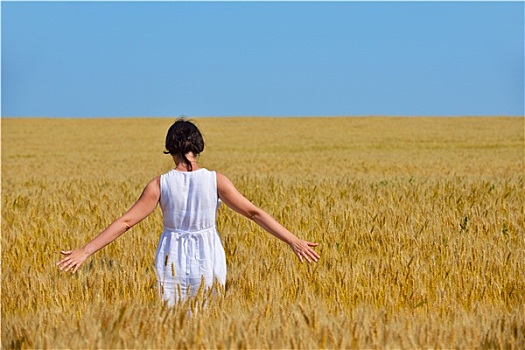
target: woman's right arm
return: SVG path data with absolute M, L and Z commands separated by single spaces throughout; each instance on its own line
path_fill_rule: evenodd
M 60 252 L 67 257 L 59 261 L 57 264 L 61 270 L 68 271 L 72 269 L 73 273 L 77 271 L 84 261 L 91 255 L 104 247 L 119 237 L 125 232 L 152 213 L 160 199 L 160 177 L 155 177 L 145 188 L 137 202 L 121 217 L 116 220 L 92 240 L 83 247 L 78 249 Z
M 318 243 L 309 242 L 298 238 L 279 223 L 274 218 L 264 211 L 257 207 L 241 194 L 227 177 L 221 174 L 217 173 L 217 186 L 220 199 L 229 207 L 235 211 L 252 220 L 265 230 L 281 240 L 289 244 L 292 249 L 301 261 L 305 260 L 309 262 L 316 261 L 320 258 L 319 254 L 313 249 Z

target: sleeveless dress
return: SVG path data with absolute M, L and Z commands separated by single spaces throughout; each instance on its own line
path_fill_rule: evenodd
M 202 282 L 205 288 L 211 288 L 216 281 L 222 285 L 226 283 L 226 264 L 225 253 L 216 226 L 216 214 L 220 201 L 218 197 L 216 176 L 215 172 L 202 168 L 191 172 L 182 172 L 173 170 L 160 176 L 160 204 L 163 214 L 163 231 L 158 245 L 155 262 L 160 296 L 170 307 L 179 301 L 195 296 Z

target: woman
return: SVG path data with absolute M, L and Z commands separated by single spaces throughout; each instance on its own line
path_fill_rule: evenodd
M 173 157 L 176 167 L 167 173 L 154 178 L 145 188 L 140 197 L 130 210 L 111 224 L 91 241 L 79 249 L 60 252 L 66 256 L 57 263 L 60 270 L 76 272 L 88 257 L 116 239 L 125 232 L 152 213 L 159 202 L 163 213 L 163 229 L 156 255 L 156 267 L 159 289 L 162 299 L 173 305 L 179 300 L 183 300 L 196 294 L 202 282 L 205 288 L 211 288 L 216 279 L 223 286 L 226 280 L 226 264 L 224 250 L 216 228 L 216 214 L 220 200 L 235 211 L 252 220 L 264 229 L 290 246 L 301 262 L 317 261 L 320 257 L 313 248 L 319 244 L 299 239 L 268 214 L 253 204 L 240 193 L 226 176 L 200 167 L 197 162 L 197 158 L 204 149 L 204 143 L 200 130 L 191 122 L 182 118 L 176 121 L 168 130 L 165 143 L 166 153 Z

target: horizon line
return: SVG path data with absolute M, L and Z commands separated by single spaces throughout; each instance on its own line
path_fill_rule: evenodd
M 523 118 L 525 115 L 509 115 L 503 114 L 499 115 L 493 114 L 486 114 L 444 115 L 425 115 L 381 114 L 376 114 L 348 115 L 344 114 L 340 115 L 197 115 L 193 116 L 184 114 L 169 116 L 170 115 L 157 116 L 153 115 L 149 116 L 86 116 L 0 116 L 0 119 L 154 119 L 177 118 L 181 117 L 194 119 L 201 118 L 476 118 L 485 117 L 492 118 L 496 117 L 513 118 Z

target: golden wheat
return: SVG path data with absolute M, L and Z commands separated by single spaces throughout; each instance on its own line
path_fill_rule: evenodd
M 2 348 L 493 348 L 519 349 L 525 347 L 525 259 L 524 126 L 522 118 L 484 118 L 201 118 L 196 120 L 208 143 L 199 163 L 227 175 L 245 195 L 303 238 L 319 242 L 320 262 L 309 265 L 299 263 L 290 249 L 251 222 L 221 206 L 218 225 L 225 246 L 229 271 L 226 290 L 202 308 L 206 295 L 169 310 L 158 301 L 153 265 L 157 239 L 162 229 L 160 209 L 111 245 L 98 252 L 74 275 L 58 271 L 59 250 L 84 244 L 135 202 L 148 180 L 174 166 L 170 157 L 163 155 L 163 141 L 171 119 L 2 119 Z

